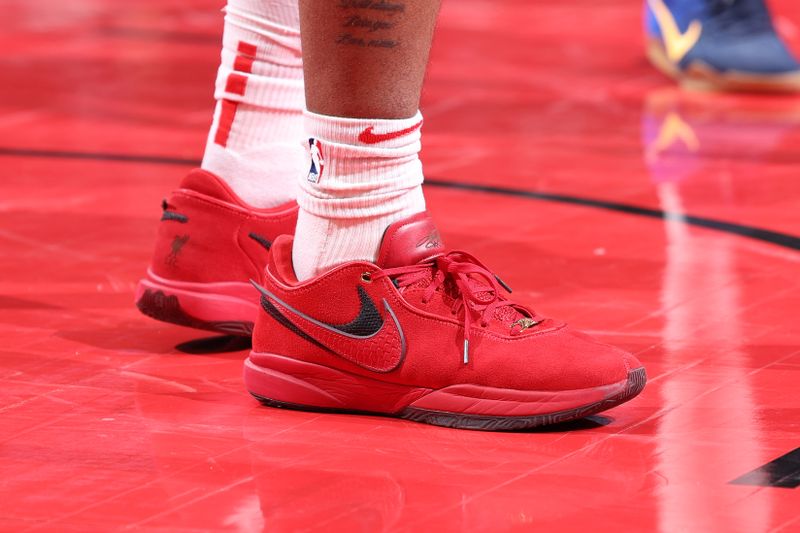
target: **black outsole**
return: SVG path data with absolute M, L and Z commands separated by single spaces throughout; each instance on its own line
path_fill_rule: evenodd
M 137 308 L 145 315 L 157 320 L 192 328 L 212 331 L 239 336 L 248 337 L 252 336 L 253 322 L 225 321 L 210 322 L 200 320 L 186 313 L 181 307 L 178 297 L 174 295 L 168 295 L 159 290 L 146 289 L 142 295 L 136 303 Z
M 318 408 L 311 406 L 294 404 L 270 399 L 251 392 L 253 396 L 263 404 L 272 407 L 305 411 L 395 417 L 444 427 L 488 431 L 516 431 L 552 425 L 584 418 L 624 403 L 639 394 L 646 384 L 646 373 L 644 367 L 629 371 L 626 387 L 622 392 L 597 402 L 573 409 L 548 414 L 523 417 L 500 417 L 443 412 L 412 408 L 407 408 L 397 413 L 380 413 L 365 411 L 330 408 Z

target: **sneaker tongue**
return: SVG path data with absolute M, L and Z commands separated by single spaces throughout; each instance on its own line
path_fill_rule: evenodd
M 445 249 L 439 233 L 434 224 L 432 219 L 425 211 L 389 225 L 384 234 L 376 263 L 380 267 L 384 269 L 393 268 L 411 265 L 427 260 L 444 253 Z M 495 309 L 492 318 L 508 328 L 515 322 L 527 316 L 511 306 L 502 306 Z M 470 276 L 477 299 L 488 304 L 493 300 L 493 287 L 489 287 L 484 280 L 476 276 Z M 421 279 L 405 289 L 415 288 L 424 289 L 431 281 L 431 277 Z M 442 289 L 447 293 L 449 298 L 456 298 L 457 294 L 453 293 L 455 287 L 451 285 L 450 289 Z
M 376 264 L 383 269 L 412 265 L 431 258 L 444 252 L 444 245 L 431 217 L 425 211 L 394 223 L 387 227 L 380 247 Z

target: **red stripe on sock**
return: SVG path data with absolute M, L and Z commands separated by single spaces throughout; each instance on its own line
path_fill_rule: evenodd
M 229 74 L 226 83 L 225 92 L 242 96 L 245 94 L 247 82 L 247 74 L 252 71 L 252 67 L 257 50 L 257 46 L 240 40 L 237 50 L 237 55 L 234 62 L 234 73 Z M 235 118 L 238 103 L 224 98 L 221 103 L 221 110 L 214 142 L 222 147 L 226 146 L 233 122 Z
M 237 56 L 234 62 L 234 70 L 238 72 L 247 73 L 252 72 L 252 67 L 257 51 L 257 47 L 254 45 L 246 42 L 240 41 L 237 50 Z
M 238 103 L 224 98 L 221 103 L 221 112 L 219 118 L 219 122 L 215 136 L 215 143 L 223 147 L 227 146 L 227 142 L 238 105 Z
M 237 52 L 239 55 L 251 58 L 255 58 L 257 50 L 256 45 L 242 41 L 240 41 L 238 45 Z
M 233 73 L 228 76 L 226 84 L 225 91 L 229 93 L 244 96 L 247 83 L 247 76 L 240 74 Z
M 250 57 L 246 57 L 241 55 L 237 55 L 234 62 L 234 70 L 238 72 L 247 73 L 252 72 L 252 66 L 255 58 Z

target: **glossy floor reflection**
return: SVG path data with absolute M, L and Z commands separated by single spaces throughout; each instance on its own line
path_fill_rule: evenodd
M 637 0 L 554 2 L 467 0 L 445 2 L 424 99 L 428 202 L 450 246 L 473 250 L 538 309 L 638 353 L 651 379 L 639 399 L 589 420 L 535 432 L 493 434 L 445 429 L 377 417 L 314 414 L 262 408 L 244 392 L 240 369 L 248 343 L 151 322 L 132 307 L 133 289 L 148 262 L 160 200 L 200 155 L 210 117 L 221 20 L 219 1 L 12 0 L 6 3 L 0 93 L 0 348 L 0 530 L 5 531 L 353 531 L 584 531 L 735 532 L 800 531 L 800 469 L 792 452 L 800 447 L 800 278 L 800 99 L 684 93 L 651 69 L 642 56 Z M 790 0 L 773 1 L 781 31 L 800 49 L 800 9 Z

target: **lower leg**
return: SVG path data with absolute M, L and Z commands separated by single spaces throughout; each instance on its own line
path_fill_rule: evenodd
M 339 263 L 351 260 L 374 260 L 385 228 L 392 222 L 425 210 L 421 187 L 423 176 L 419 157 L 421 116 L 417 110 L 439 3 L 433 0 L 340 0 L 336 1 L 300 0 L 300 9 L 307 106 L 305 125 L 312 157 L 310 174 L 301 178 L 298 199 L 301 209 L 298 221 L 294 254 L 295 270 L 300 279 L 311 277 Z
M 439 8 L 439 0 L 399 0 L 366 2 L 358 0 L 321 1 L 317 0 L 300 0 L 300 7 L 303 50 L 307 83 L 306 87 L 307 109 L 315 113 L 340 117 L 397 119 L 412 117 L 417 111 L 435 23 Z
M 296 176 L 302 169 L 304 158 L 299 142 L 302 138 L 302 111 L 304 106 L 303 79 L 297 0 L 227 0 L 223 46 L 215 90 L 216 108 L 203 159 L 202 168 L 220 176 L 246 202 L 256 207 L 271 207 L 293 199 L 296 195 Z

